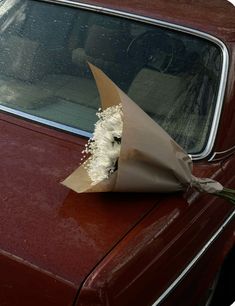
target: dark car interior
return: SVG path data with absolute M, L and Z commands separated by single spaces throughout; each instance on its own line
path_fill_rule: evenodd
M 202 151 L 205 145 L 211 126 L 216 103 L 221 71 L 222 60 L 221 51 L 216 45 L 204 39 L 165 28 L 157 27 L 153 25 L 85 10 L 79 9 L 37 1 L 15 1 L 15 6 L 4 14 L 5 1 L 0 6 L 1 21 L 0 26 L 0 104 L 24 112 L 40 117 L 91 132 L 96 119 L 96 113 L 99 106 L 99 97 L 96 86 L 87 63 L 91 62 L 101 69 L 124 91 L 157 122 L 182 146 L 190 153 L 198 153 Z

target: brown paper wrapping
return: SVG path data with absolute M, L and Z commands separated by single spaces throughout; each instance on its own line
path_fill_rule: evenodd
M 78 193 L 85 192 L 172 192 L 182 190 L 192 186 L 202 191 L 213 193 L 224 189 L 220 184 L 212 180 L 195 178 L 192 174 L 192 162 L 188 154 L 152 119 L 103 73 L 100 69 L 90 64 L 99 92 L 102 106 L 102 110 L 115 105 L 121 104 L 123 111 L 123 131 L 121 143 L 121 150 L 118 162 L 118 169 L 107 179 L 93 186 L 91 181 L 83 164 L 77 169 L 67 178 L 61 183 Z

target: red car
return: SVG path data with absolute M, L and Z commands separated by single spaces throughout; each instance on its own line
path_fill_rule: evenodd
M 73 306 L 108 306 L 205 305 L 229 306 L 234 300 L 235 209 L 229 202 L 211 195 L 200 194 L 194 190 L 170 194 L 124 193 L 77 194 L 60 184 L 79 165 L 84 145 L 91 134 L 99 105 L 99 95 L 87 63 L 91 62 L 100 68 L 157 122 L 192 156 L 194 163 L 194 176 L 214 178 L 227 187 L 235 188 L 235 7 L 227 0 L 200 1 L 148 0 L 113 1 L 97 0 L 78 1 L 74 0 L 35 1 L 31 0 L 2 0 L 0 4 L 0 166 L 0 305 L 9 306 Z

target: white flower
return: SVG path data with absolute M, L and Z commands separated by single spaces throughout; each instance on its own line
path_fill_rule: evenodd
M 107 178 L 116 170 L 118 160 L 120 153 L 122 132 L 123 128 L 123 119 L 122 121 L 123 114 L 121 105 L 119 105 L 110 107 L 101 112 L 100 108 L 97 114 L 99 119 L 96 123 L 94 132 L 92 138 L 88 142 L 88 144 L 83 152 L 87 154 L 90 152 L 91 156 L 88 161 L 84 165 L 92 182 L 92 186 Z

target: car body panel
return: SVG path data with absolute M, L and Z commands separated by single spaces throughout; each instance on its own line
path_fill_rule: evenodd
M 0 252 L 0 267 L 1 271 L 0 278 L 0 297 L 1 305 L 16 305 L 14 306 L 22 305 L 29 306 L 33 305 L 56 306 L 72 305 L 75 295 L 76 297 L 77 288 L 73 284 L 38 267 L 27 261 L 12 254 L 16 252 L 7 253 L 1 249 Z
M 93 296 L 94 305 L 106 305 L 106 300 L 112 305 L 142 305 L 144 300 L 146 305 L 152 305 L 172 284 L 182 272 L 194 259 L 213 235 L 217 227 L 222 226 L 225 220 L 231 216 L 234 217 L 234 209 L 228 202 L 209 195 L 201 195 L 189 192 L 184 194 L 184 197 L 175 195 L 161 201 L 150 215 L 145 218 L 140 224 L 127 235 L 115 250 L 109 254 L 85 282 L 77 305 L 89 305 Z M 200 260 L 211 260 L 215 263 L 211 268 L 214 274 L 223 257 L 221 253 L 225 252 L 235 243 L 235 236 L 230 234 L 234 229 L 234 219 L 230 229 L 227 233 L 226 240 L 222 236 L 215 240 L 220 246 L 220 251 L 217 255 L 210 259 L 204 259 L 201 253 Z M 185 291 L 181 292 L 181 285 L 179 286 L 181 305 L 187 305 L 189 296 L 195 288 L 191 287 L 191 292 Z M 195 293 L 195 297 L 191 299 L 191 305 L 197 305 L 202 296 Z M 221 169 L 217 173 L 217 178 L 223 183 L 223 174 Z M 187 277 L 195 279 L 190 284 L 198 280 L 195 274 Z M 234 187 L 235 179 L 234 173 L 230 182 Z M 177 286 L 181 279 L 179 279 L 173 287 Z M 98 297 L 95 293 L 100 292 Z M 229 246 L 227 250 L 224 246 Z
M 222 154 L 222 159 L 226 157 L 226 151 L 229 151 L 227 155 L 235 152 L 235 137 L 234 133 L 235 127 L 235 119 L 233 114 L 235 109 L 235 68 L 234 70 L 235 64 L 235 42 L 231 43 L 226 43 L 229 51 L 230 60 L 228 78 L 226 89 L 226 92 L 223 105 L 223 111 L 221 115 L 220 124 L 214 148 L 214 152 L 221 152 L 225 151 L 225 154 Z M 234 35 L 234 42 L 235 40 L 235 33 Z
M 79 294 L 75 305 L 152 305 L 166 292 L 163 302 L 169 305 L 176 301 L 182 301 L 181 306 L 199 302 L 228 252 L 234 244 L 234 217 L 223 232 L 223 225 L 233 213 L 233 208 L 228 202 L 209 195 L 203 195 L 191 190 L 171 195 L 149 194 L 74 194 L 59 183 L 80 164 L 81 152 L 87 139 L 22 119 L 3 112 L 0 115 L 1 170 L 0 185 L 1 194 L 0 225 L 0 265 L 4 271 L 1 276 L 0 289 L 0 299 L 3 304 L 10 306 L 32 305 L 71 305 Z M 234 132 L 235 128 L 235 29 L 234 10 L 229 2 L 223 1 L 153 1 L 143 2 L 135 0 L 122 3 L 116 0 L 111 3 L 103 0 L 82 2 L 99 6 L 98 11 L 102 11 L 102 7 L 109 8 L 111 13 L 115 10 L 162 20 L 208 33 L 217 37 L 225 43 L 229 53 L 229 73 L 219 130 L 212 154 L 212 163 L 205 160 L 194 162 L 194 175 L 201 177 L 212 177 L 228 187 L 235 187 L 235 136 Z M 171 286 L 196 257 L 221 227 L 221 232 L 198 259 L 187 274 L 168 292 Z M 200 273 L 208 267 L 207 281 L 199 282 Z M 80 1 L 51 1 L 49 2 L 77 5 Z M 211 257 L 218 251 L 217 257 L 213 257 L 213 264 L 209 266 Z
M 122 195 L 115 199 L 101 194 L 97 195 L 76 194 L 59 184 L 79 163 L 81 156 L 81 147 L 84 143 L 84 139 L 81 139 L 42 127 L 14 118 L 1 114 L 0 126 L 1 132 L 1 172 L 0 183 L 1 195 L 0 228 L 1 235 L 0 242 L 0 249 L 20 259 L 63 279 L 78 289 L 83 280 L 90 271 L 103 257 L 156 203 L 156 197 L 150 195 L 147 202 L 145 195 L 126 196 Z M 109 226 L 112 219 L 112 227 Z

